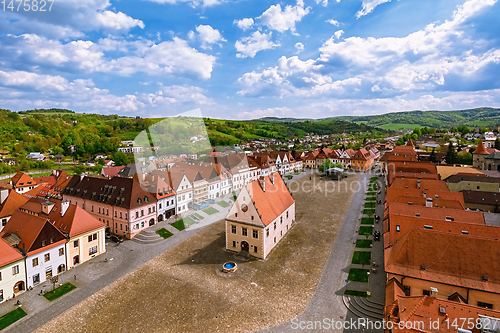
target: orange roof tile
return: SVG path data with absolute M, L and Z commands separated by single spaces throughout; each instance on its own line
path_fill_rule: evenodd
M 446 192 L 450 190 L 445 182 L 440 180 L 426 179 L 404 178 L 395 178 L 391 185 L 391 188 L 396 188 L 423 189 Z
M 15 249 L 2 238 L 0 236 L 0 267 L 2 267 L 16 261 L 24 259 L 23 258 L 23 257 L 20 252 L 19 252 Z
M 8 197 L 0 207 L 0 217 L 12 216 L 12 214 L 16 211 L 29 200 L 29 198 L 25 196 L 21 195 L 14 190 L 11 190 Z
M 418 279 L 490 292 L 500 293 L 500 262 L 496 256 L 500 251 L 500 241 L 496 239 L 429 230 L 414 229 L 404 235 L 399 242 L 388 248 L 384 251 L 385 261 L 385 271 L 396 275 L 412 277 Z M 485 275 L 489 278 L 486 282 L 482 279 Z M 423 270 L 420 265 L 425 265 Z M 480 253 L 480 260 L 477 259 Z
M 98 220 L 83 209 L 74 204 L 70 204 L 63 216 L 61 216 L 61 200 L 50 200 L 56 203 L 56 209 L 53 209 L 49 215 L 48 218 L 53 224 L 60 231 L 69 235 L 70 238 L 90 231 L 105 227 L 106 224 Z
M 247 185 L 247 189 L 257 209 L 263 223 L 267 226 L 295 202 L 278 172 L 265 177 L 265 193 L 262 189 L 258 180 L 252 182 Z M 274 180 L 274 184 L 272 183 L 270 178 L 273 174 Z
M 477 146 L 477 148 L 473 151 L 473 155 L 489 155 L 490 153 L 486 148 L 483 143 L 481 140 Z
M 390 172 L 389 175 L 389 185 L 390 183 L 391 185 L 395 178 L 407 178 L 412 179 L 410 178 L 419 179 L 430 179 L 439 180 L 439 175 L 437 174 L 420 173 L 406 172 Z
M 126 166 L 113 166 L 111 167 L 103 167 L 102 170 L 102 175 L 106 177 L 113 177 L 118 176 L 118 173 Z
M 391 202 L 388 205 L 388 216 L 402 216 L 415 217 L 417 213 L 423 219 L 444 220 L 448 217 L 452 217 L 455 222 L 460 222 L 484 225 L 485 223 L 483 212 L 470 211 L 459 209 L 438 208 L 432 207 L 418 206 Z
M 15 176 L 11 178 L 12 184 L 14 187 L 18 187 L 31 186 L 35 185 L 36 183 L 31 177 L 22 172 L 17 172 Z

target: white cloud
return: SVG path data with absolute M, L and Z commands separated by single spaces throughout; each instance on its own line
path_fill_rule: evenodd
M 339 26 L 340 23 L 336 20 L 332 19 L 327 20 L 325 21 L 335 26 Z
M 219 41 L 224 42 L 226 41 L 222 36 L 218 30 L 213 28 L 209 25 L 200 25 L 196 27 L 196 29 L 202 42 L 202 47 L 204 48 L 208 48 L 210 44 L 213 44 L 219 42 Z
M 342 35 L 344 32 L 343 30 L 339 30 L 335 32 L 334 35 L 338 40 Z
M 86 73 L 98 72 L 111 73 L 126 76 L 139 72 L 151 75 L 175 75 L 206 79 L 210 78 L 215 62 L 215 57 L 198 51 L 188 45 L 186 41 L 176 37 L 171 41 L 166 41 L 158 43 L 148 40 L 140 40 L 131 42 L 121 39 L 105 38 L 96 43 L 81 40 L 64 43 L 51 40 L 31 34 L 27 34 L 20 36 L 4 36 L 5 46 L 0 52 L 0 60 L 10 61 L 9 55 L 13 52 L 17 53 L 16 60 L 23 59 L 23 65 L 33 69 L 40 65 L 48 65 L 70 72 L 78 71 Z M 112 58 L 107 57 L 107 52 L 116 51 L 125 53 L 124 56 Z
M 7 12 L 0 19 L 0 30 L 6 33 L 18 34 L 28 32 L 55 38 L 80 37 L 84 36 L 83 32 L 103 30 L 107 33 L 125 33 L 134 27 L 144 28 L 145 26 L 141 20 L 133 18 L 122 12 L 118 12 L 110 10 L 111 5 L 110 0 L 67 0 L 54 3 L 50 11 L 47 10 L 43 15 L 32 15 L 32 12 L 21 11 Z
M 195 36 L 195 35 L 194 31 L 189 31 L 188 33 L 188 37 L 189 39 L 193 39 Z
M 242 58 L 251 57 L 253 58 L 257 52 L 264 50 L 271 49 L 280 46 L 279 44 L 276 44 L 271 41 L 272 33 L 267 34 L 256 31 L 249 37 L 245 37 L 235 43 L 236 50 L 238 50 L 237 57 Z
M 287 5 L 283 11 L 280 4 L 273 5 L 268 9 L 260 16 L 257 19 L 261 24 L 266 26 L 270 29 L 276 30 L 282 32 L 289 30 L 295 33 L 295 24 L 300 21 L 306 15 L 310 12 L 310 7 L 304 8 L 304 4 L 303 0 L 297 0 L 297 5 L 293 6 Z
M 467 36 L 468 25 L 463 24 L 467 19 L 491 6 L 495 1 L 469 0 L 456 10 L 451 21 L 446 21 L 439 25 L 430 24 L 424 29 L 399 38 L 395 37 L 372 38 L 350 37 L 338 42 L 340 31 L 325 42 L 320 49 L 320 56 L 316 59 L 302 61 L 295 57 L 287 58 L 282 56 L 276 67 L 271 67 L 260 72 L 245 73 L 238 81 L 242 88 L 239 93 L 246 96 L 290 96 L 317 96 L 323 94 L 340 97 L 381 96 L 385 97 L 439 90 L 455 89 L 460 84 L 465 87 L 472 86 L 471 82 L 480 82 L 486 77 L 483 72 L 490 66 L 500 65 L 500 50 L 489 45 L 487 41 Z M 486 47 L 493 48 L 485 51 Z
M 299 53 L 303 51 L 304 49 L 304 44 L 299 42 L 295 44 L 296 52 L 297 53 Z
M 238 114 L 238 119 L 256 119 L 266 117 L 288 117 L 293 116 L 293 112 L 290 108 L 286 107 L 273 107 L 275 108 L 257 109 L 250 111 L 245 111 Z
M 235 20 L 234 22 L 238 27 L 239 28 L 243 30 L 247 30 L 248 29 L 254 25 L 254 20 L 251 18 L 245 18 L 241 20 Z
M 158 91 L 154 93 L 144 93 L 140 95 L 140 100 L 143 100 L 148 106 L 153 108 L 169 106 L 174 106 L 186 104 L 205 105 L 212 105 L 216 103 L 212 99 L 207 97 L 204 90 L 198 87 L 190 86 L 183 86 L 175 85 L 173 86 L 167 86 L 163 87 Z
M 316 3 L 319 4 L 321 3 L 323 7 L 327 7 L 328 5 L 328 0 L 316 0 Z M 336 0 L 338 1 L 340 0 Z
M 391 0 L 363 0 L 362 7 L 362 9 L 356 13 L 356 17 L 359 19 L 361 17 L 370 13 L 378 6 L 382 4 L 387 2 L 391 2 Z
M 224 2 L 223 0 L 146 0 L 153 2 L 161 4 L 171 4 L 184 3 L 188 3 L 190 6 L 195 7 L 201 6 L 204 7 L 209 7 L 213 6 L 218 5 Z

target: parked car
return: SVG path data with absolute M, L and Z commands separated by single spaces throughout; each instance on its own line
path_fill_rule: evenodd
M 124 240 L 122 236 L 115 235 L 111 235 L 110 239 L 115 242 L 118 243 L 124 242 L 122 241 Z

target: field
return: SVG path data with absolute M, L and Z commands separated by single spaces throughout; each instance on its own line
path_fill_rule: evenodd
M 119 326 L 130 332 L 251 332 L 287 321 L 301 314 L 312 297 L 349 205 L 353 193 L 337 192 L 325 196 L 325 189 L 315 191 L 307 177 L 297 180 L 299 185 L 293 195 L 296 202 L 296 222 L 266 260 L 247 260 L 225 250 L 225 225 L 223 219 L 202 229 L 185 241 L 175 246 L 63 313 L 35 331 L 37 333 L 115 332 Z M 222 264 L 227 261 L 235 261 L 239 268 L 233 275 L 221 272 Z M 359 176 L 355 175 L 344 180 L 349 188 L 351 183 L 359 180 Z M 316 203 L 320 200 L 329 210 L 317 209 Z M 317 179 L 315 186 L 325 186 L 326 181 Z
M 417 127 L 421 127 L 421 125 L 419 124 L 415 124 L 393 123 L 388 123 L 390 124 L 386 124 L 378 126 L 380 128 L 391 131 L 406 130 L 414 129 Z

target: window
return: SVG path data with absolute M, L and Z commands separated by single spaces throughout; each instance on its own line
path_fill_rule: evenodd
M 277 224 L 278 223 L 274 222 L 274 230 L 276 230 Z
M 97 246 L 93 246 L 92 248 L 89 248 L 89 256 L 94 255 L 96 252 L 97 254 Z
M 258 247 L 256 246 L 254 246 L 254 252 L 257 253 L 258 249 Z
M 46 246 L 46 241 L 44 240 L 42 240 L 42 247 Z
M 144 222 L 141 223 L 141 228 L 145 227 L 144 226 Z
M 431 294 L 430 290 L 423 290 L 423 295 L 426 296 L 430 296 Z
M 50 244 L 54 243 L 54 239 L 52 236 L 50 239 Z
M 148 210 L 148 214 L 151 214 L 151 207 L 149 207 Z
M 478 301 L 477 304 L 478 307 L 486 308 L 491 309 L 493 309 L 493 305 L 492 304 Z
M 163 204 L 159 203 L 159 209 L 162 209 L 162 205 Z
M 44 258 L 45 262 L 50 261 L 50 253 L 48 253 L 44 255 Z
M 233 241 L 233 247 L 236 247 L 236 243 L 237 242 Z
M 120 230 L 122 230 L 122 224 L 120 224 Z
M 139 213 L 137 210 L 135 213 L 135 218 L 139 218 Z
M 40 276 L 37 272 L 37 274 L 33 275 L 33 284 L 36 285 L 40 283 Z
M 114 215 L 116 218 L 117 216 L 117 212 L 115 210 Z
M 231 228 L 231 233 L 236 234 L 236 226 L 232 225 Z
M 106 215 L 109 215 L 109 209 L 106 209 Z
M 396 225 L 396 231 L 399 232 L 400 232 L 400 225 Z
M 64 248 L 60 248 L 59 251 L 59 256 L 63 256 L 64 254 Z
M 266 237 L 269 237 L 269 229 L 266 229 Z
M 247 236 L 247 228 L 242 228 L 242 234 L 243 236 Z
M 6 224 L 7 223 L 7 219 L 2 219 L 2 226 L 3 228 Z
M 276 237 L 274 237 L 274 243 L 276 243 Z
M 258 239 L 258 230 L 253 230 L 252 235 L 253 233 L 253 238 Z
M 13 266 L 12 269 L 12 274 L 14 275 L 19 274 L 19 265 L 15 265 L 17 266 Z
M 98 211 L 99 215 L 101 212 L 101 208 L 99 206 Z
M 38 266 L 38 258 L 34 258 L 32 261 L 32 267 L 34 267 Z
M 92 242 L 93 238 L 92 240 L 92 235 L 89 235 L 88 238 L 88 242 Z
M 94 210 L 94 206 L 92 204 L 91 208 L 91 212 L 95 211 Z
M 2 279 L 2 275 L 0 271 L 0 282 Z
M 283 221 L 283 217 L 281 215 L 280 220 L 280 225 L 281 225 Z
M 128 213 L 125 213 L 125 219 L 128 219 Z
M 286 215 L 287 220 L 289 216 L 289 212 L 287 210 Z
M 50 267 L 49 266 L 46 270 L 46 279 L 48 279 L 52 277 L 52 268 Z
M 74 248 L 77 248 L 79 245 L 79 240 L 75 240 L 74 243 Z
M 404 290 L 405 296 L 410 296 L 410 287 L 408 286 L 404 286 Z
M 144 216 L 144 210 L 141 210 L 141 217 Z

